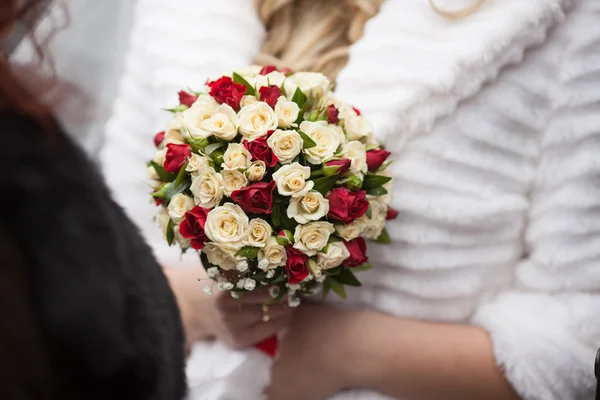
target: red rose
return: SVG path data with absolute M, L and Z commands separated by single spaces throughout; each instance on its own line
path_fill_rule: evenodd
M 259 182 L 235 191 L 231 195 L 231 199 L 241 207 L 245 212 L 259 214 L 269 214 L 272 212 L 273 192 L 276 182 L 272 180 L 269 182 Z
M 271 108 L 275 108 L 275 106 L 279 97 L 283 95 L 279 87 L 274 85 L 269 86 L 264 86 L 259 89 L 260 97 L 260 101 L 266 102 Z
M 198 97 L 185 91 L 181 91 L 177 94 L 179 95 L 179 100 L 180 104 L 185 105 L 188 107 L 191 107 L 193 103 L 197 100 Z
M 159 147 L 162 142 L 163 142 L 165 135 L 165 131 L 161 131 L 156 134 L 154 138 L 154 143 L 156 147 Z
M 333 105 L 329 105 L 327 110 L 328 122 L 332 124 L 337 124 L 339 121 L 338 114 L 339 116 L 339 110 Z
M 366 154 L 368 167 L 368 170 L 372 172 L 377 171 L 389 156 L 391 153 L 387 151 L 379 149 L 368 150 Z
M 185 214 L 183 222 L 180 223 L 179 230 L 180 234 L 185 238 L 190 239 L 190 243 L 193 248 L 199 250 L 203 248 L 208 239 L 205 233 L 204 228 L 209 210 L 198 206 L 197 206 Z
M 368 258 L 366 254 L 367 247 L 365 239 L 361 237 L 359 237 L 344 243 L 346 247 L 350 254 L 350 256 L 344 261 L 343 265 L 350 267 L 356 267 L 368 262 Z
M 267 66 L 263 66 L 259 73 L 261 75 L 266 75 L 274 71 L 278 71 L 275 65 L 265 65 Z
M 355 111 L 357 115 L 361 115 L 361 114 L 360 110 L 355 107 L 353 107 L 351 108 Z
M 369 207 L 369 203 L 366 199 L 366 191 L 362 190 L 353 192 L 344 187 L 339 187 L 332 190 L 328 198 L 330 207 L 330 210 L 328 216 L 335 220 L 341 221 L 345 223 L 349 223 L 360 217 L 366 213 Z
M 325 163 L 326 172 L 326 175 L 334 175 L 330 173 L 327 173 L 328 168 L 333 171 L 333 167 L 337 167 L 336 171 L 335 169 L 335 174 L 343 175 L 344 174 L 348 171 L 351 165 L 351 160 L 349 159 L 342 159 L 338 160 L 332 160 Z
M 166 145 L 167 149 L 165 157 L 164 167 L 167 172 L 178 173 L 181 168 L 187 161 L 187 159 L 191 157 L 191 150 L 189 145 L 185 144 L 180 144 L 170 143 Z
M 287 274 L 288 278 L 288 283 L 293 284 L 297 284 L 307 277 L 309 273 L 307 266 L 307 256 L 298 250 L 290 246 L 286 246 L 287 259 L 286 264 L 284 268 Z
M 386 220 L 392 220 L 396 218 L 399 213 L 398 211 L 390 207 L 387 212 L 386 216 Z
M 278 162 L 278 158 L 273 152 L 267 143 L 267 137 L 261 137 L 251 142 L 244 140 L 244 146 L 252 156 L 253 160 L 260 160 L 266 162 L 264 163 L 270 167 L 273 167 Z
M 210 88 L 210 95 L 220 104 L 226 103 L 227 104 L 236 110 L 238 110 L 240 106 L 240 102 L 246 91 L 246 86 L 242 84 L 238 84 L 233 82 L 232 78 L 224 76 L 215 81 L 208 82 L 207 84 Z

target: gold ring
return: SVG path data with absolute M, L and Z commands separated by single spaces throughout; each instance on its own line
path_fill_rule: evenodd
M 473 4 L 468 7 L 459 10 L 453 11 L 444 10 L 442 9 L 434 3 L 434 0 L 429 0 L 431 7 L 440 15 L 448 19 L 456 20 L 461 19 L 467 17 L 471 15 L 479 9 L 485 0 L 476 0 Z
M 268 306 L 263 304 L 261 307 L 262 311 L 262 322 L 265 323 L 269 322 L 270 320 L 269 310 Z

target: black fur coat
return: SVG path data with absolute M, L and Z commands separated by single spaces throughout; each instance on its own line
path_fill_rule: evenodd
M 0 399 L 114 399 L 179 400 L 185 396 L 184 353 L 184 336 L 175 298 L 161 269 L 137 230 L 118 205 L 113 202 L 102 178 L 80 150 L 63 133 L 47 134 L 32 120 L 3 112 L 0 119 Z

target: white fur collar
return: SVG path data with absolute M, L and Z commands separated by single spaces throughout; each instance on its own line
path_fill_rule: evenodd
M 562 18 L 570 0 L 487 0 L 477 13 L 463 20 L 451 22 L 436 14 L 425 0 L 386 0 L 378 14 L 367 23 L 364 37 L 351 48 L 349 63 L 339 76 L 336 92 L 339 97 L 354 104 L 365 113 L 374 124 L 376 134 L 392 150 L 399 150 L 406 139 L 430 130 L 436 120 L 451 113 L 459 102 L 477 93 L 483 84 L 494 78 L 502 67 L 521 61 L 525 49 L 543 42 L 549 29 Z

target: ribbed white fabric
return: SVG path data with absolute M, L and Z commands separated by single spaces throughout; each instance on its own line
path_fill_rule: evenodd
M 393 204 L 401 213 L 389 226 L 393 246 L 370 246 L 370 258 L 376 268 L 360 275 L 364 286 L 350 291 L 346 306 L 367 307 L 405 317 L 478 324 L 491 332 L 498 363 L 523 399 L 547 400 L 592 398 L 594 348 L 600 347 L 600 318 L 594 314 L 600 307 L 600 163 L 595 160 L 600 151 L 600 6 L 595 0 L 579 0 L 567 11 L 567 1 L 488 0 L 481 11 L 463 22 L 448 22 L 433 14 L 426 2 L 387 0 L 380 13 L 368 23 L 365 37 L 352 48 L 350 62 L 338 79 L 338 96 L 357 105 L 371 120 L 388 147 L 395 151 Z M 182 13 L 156 0 L 141 1 L 130 61 L 114 117 L 108 127 L 109 142 L 104 152 L 105 172 L 119 199 L 148 236 L 163 261 L 172 262 L 156 227 L 149 223 L 154 208 L 144 209 L 147 191 L 143 186 L 143 163 L 150 155 L 156 109 L 180 86 L 189 85 L 193 76 L 211 75 L 231 66 L 248 64 L 262 37 L 262 29 L 245 0 L 227 2 L 227 14 L 218 4 L 202 9 L 204 23 L 193 29 L 197 42 L 176 39 L 190 35 L 192 2 L 178 0 Z M 268 360 L 253 350 L 234 353 L 220 344 L 198 344 L 189 365 L 191 399 L 259 399 L 261 387 L 268 378 Z M 384 399 L 373 392 L 358 391 L 337 395 L 336 399 Z M 194 48 L 208 48 L 207 56 Z

